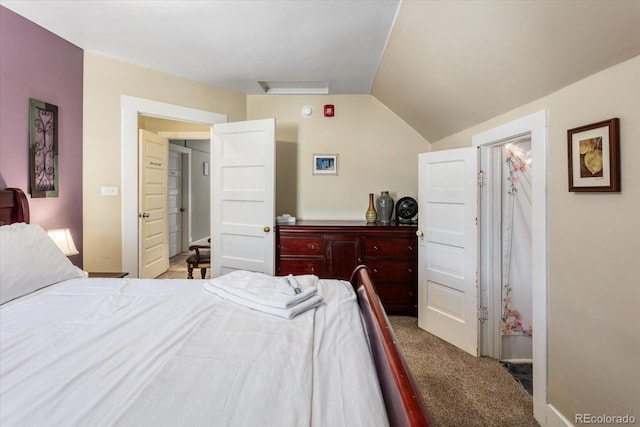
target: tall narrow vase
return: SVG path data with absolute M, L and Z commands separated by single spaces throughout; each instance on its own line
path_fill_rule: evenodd
M 394 201 L 392 197 L 390 196 L 388 191 L 382 191 L 380 196 L 376 199 L 376 206 L 380 222 L 383 224 L 389 224 L 393 213 Z
M 367 210 L 365 216 L 367 224 L 368 223 L 375 223 L 377 219 L 377 213 L 374 204 L 374 194 L 370 192 L 369 197 L 369 206 Z

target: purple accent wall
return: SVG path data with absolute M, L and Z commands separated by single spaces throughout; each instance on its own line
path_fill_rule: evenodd
M 80 254 L 69 258 L 75 265 L 82 266 L 82 246 L 83 234 L 82 211 L 82 141 L 83 97 L 83 50 L 6 8 L 0 5 L 0 187 L 17 187 L 23 189 L 28 196 L 31 209 L 31 222 L 39 224 L 45 229 L 69 227 Z M 55 198 L 29 198 L 29 98 L 34 98 L 58 107 L 59 196 Z

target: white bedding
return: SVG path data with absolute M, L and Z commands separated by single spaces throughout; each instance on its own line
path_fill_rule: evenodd
M 242 307 L 203 290 L 201 280 L 71 279 L 0 306 L 0 426 L 257 426 L 365 426 L 389 425 L 352 287 L 348 282 L 319 280 L 318 291 L 325 303 L 288 321 Z

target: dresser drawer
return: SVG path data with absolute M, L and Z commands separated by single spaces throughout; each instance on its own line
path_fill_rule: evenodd
M 306 237 L 280 236 L 279 244 L 280 254 L 282 256 L 300 255 L 301 256 L 324 256 L 324 238 L 321 236 Z
M 325 277 L 325 264 L 323 260 L 307 260 L 303 259 L 295 260 L 285 260 L 281 259 L 278 266 L 277 275 L 286 275 L 291 274 L 295 275 L 314 274 L 320 277 Z
M 385 304 L 410 305 L 414 304 L 417 300 L 416 290 L 415 290 L 413 285 L 409 283 L 384 283 L 386 282 L 378 283 L 374 282 L 377 291 L 381 299 Z
M 365 263 L 369 268 L 372 279 L 377 286 L 378 281 L 405 282 L 409 282 L 416 281 L 417 277 L 417 270 L 415 261 L 397 261 L 375 260 L 369 258 L 365 259 Z
M 417 243 L 416 239 L 380 238 L 367 238 L 365 241 L 365 256 L 378 256 L 401 257 L 413 257 L 417 255 Z

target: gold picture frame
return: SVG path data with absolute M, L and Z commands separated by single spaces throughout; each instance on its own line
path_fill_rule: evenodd
M 569 192 L 620 192 L 621 185 L 620 173 L 619 122 L 618 117 L 568 130 L 568 166 Z

